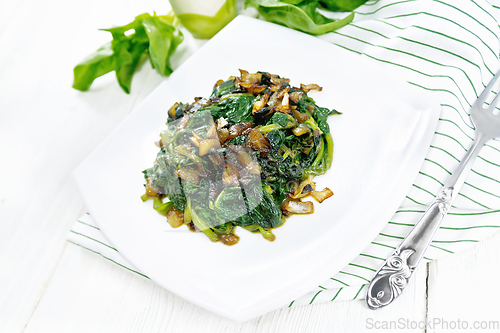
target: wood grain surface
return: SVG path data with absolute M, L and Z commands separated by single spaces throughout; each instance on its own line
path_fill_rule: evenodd
M 0 332 L 299 332 L 352 332 L 375 331 L 375 327 L 394 322 L 416 322 L 419 328 L 405 327 L 412 332 L 423 332 L 427 329 L 420 324 L 439 317 L 445 320 L 500 321 L 498 301 L 500 293 L 496 283 L 500 274 L 500 234 L 475 245 L 468 250 L 420 267 L 404 294 L 390 307 L 377 311 L 368 310 L 363 301 L 342 301 L 278 310 L 245 323 L 236 323 L 212 314 L 189 303 L 144 278 L 131 273 L 82 248 L 66 242 L 66 235 L 72 224 L 85 210 L 71 177 L 71 172 L 93 148 L 163 80 L 146 62 L 134 77 L 130 96 L 123 93 L 112 74 L 98 79 L 90 92 L 82 93 L 72 89 L 72 68 L 83 57 L 110 39 L 107 34 L 96 29 L 127 23 L 136 15 L 145 12 L 167 13 L 170 7 L 167 0 L 126 1 L 110 0 L 102 1 L 20 0 L 0 3 L 0 224 Z M 176 67 L 203 43 L 188 37 L 173 62 Z M 400 332 L 400 328 L 382 330 Z

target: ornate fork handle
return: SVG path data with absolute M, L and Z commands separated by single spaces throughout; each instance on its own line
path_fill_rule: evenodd
M 410 278 L 431 242 L 434 235 L 437 230 L 464 182 L 467 175 L 471 168 L 473 163 L 479 152 L 488 139 L 479 133 L 473 144 L 453 174 L 452 174 L 422 217 L 403 241 L 377 272 L 369 285 L 366 299 L 368 306 L 372 309 L 377 309 L 391 303 L 394 299 L 398 297 L 407 285 Z

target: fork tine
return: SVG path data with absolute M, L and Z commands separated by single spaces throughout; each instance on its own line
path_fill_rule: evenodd
M 497 82 L 500 78 L 500 69 L 496 74 L 491 80 L 487 86 L 476 101 L 476 105 L 482 107 L 485 102 L 487 97 L 491 92 L 493 88 Z M 500 94 L 495 97 L 495 98 L 491 104 L 492 105 L 497 105 L 493 103 L 498 103 L 498 99 L 497 98 Z
M 499 94 L 498 92 L 492 101 L 489 106 L 489 108 L 495 108 L 500 101 L 500 91 Z

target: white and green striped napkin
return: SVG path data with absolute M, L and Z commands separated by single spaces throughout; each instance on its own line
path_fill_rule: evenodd
M 469 119 L 469 109 L 499 67 L 500 35 L 498 20 L 500 16 L 500 1 L 472 0 L 406 0 L 398 1 L 380 0 L 369 1 L 358 9 L 353 23 L 334 32 L 318 37 L 338 46 L 369 58 L 385 67 L 387 71 L 400 76 L 413 85 L 420 88 L 423 95 L 441 102 L 442 110 L 437 129 L 425 161 L 412 187 L 399 209 L 378 236 L 344 269 L 307 294 L 287 305 L 292 306 L 330 301 L 363 298 L 366 293 L 366 286 L 382 263 L 409 232 L 433 199 L 445 180 L 456 167 L 473 140 L 473 127 Z M 427 252 L 425 259 L 432 260 L 460 250 L 490 235 L 500 227 L 500 140 L 492 140 L 483 148 L 454 205 Z M 68 236 L 68 241 L 85 248 L 133 272 L 146 277 L 123 258 L 101 232 L 90 216 L 86 214 L 75 223 Z

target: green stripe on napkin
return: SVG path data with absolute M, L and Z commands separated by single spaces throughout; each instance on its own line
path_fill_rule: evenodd
M 467 111 L 499 67 L 500 31 L 497 21 L 500 16 L 500 1 L 458 1 L 422 0 L 388 1 L 369 1 L 357 10 L 353 23 L 319 38 L 357 54 L 366 56 L 421 90 L 422 98 L 433 98 L 441 103 L 442 111 L 436 132 L 424 163 L 411 189 L 399 209 L 376 238 L 348 265 L 340 272 L 297 300 L 290 300 L 286 307 L 339 300 L 360 299 L 365 297 L 366 286 L 380 266 L 416 223 L 445 180 L 456 167 L 473 140 L 474 132 Z M 432 260 L 461 250 L 490 235 L 500 227 L 500 140 L 491 140 L 482 151 L 453 207 L 426 254 L 426 260 Z M 68 241 L 83 247 L 124 268 L 145 277 L 128 263 L 106 239 L 89 215 L 85 215 L 74 224 L 68 236 Z

